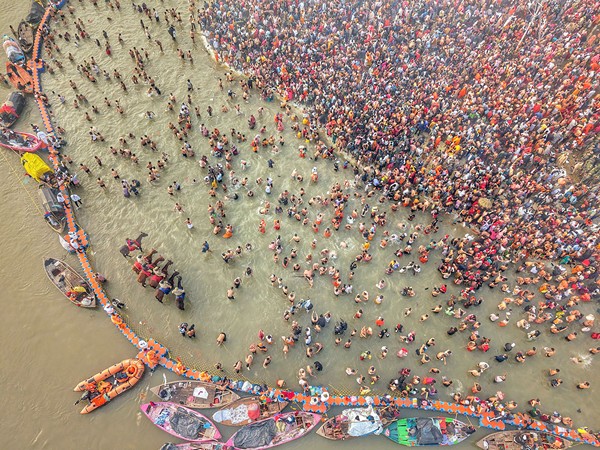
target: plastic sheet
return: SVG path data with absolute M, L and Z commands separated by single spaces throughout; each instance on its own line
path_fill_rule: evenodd
M 30 9 L 30 11 L 25 20 L 27 22 L 33 25 L 39 24 L 45 12 L 44 7 L 40 5 L 37 1 L 34 0 Z
M 248 449 L 266 446 L 272 442 L 277 433 L 277 427 L 274 419 L 270 419 L 268 420 L 249 425 L 241 429 L 235 436 L 233 443 L 236 448 L 243 449 Z
M 184 438 L 192 440 L 195 440 L 202 436 L 204 431 L 208 424 L 207 422 L 189 413 L 184 408 L 178 408 L 176 412 L 171 416 L 169 420 L 172 430 Z

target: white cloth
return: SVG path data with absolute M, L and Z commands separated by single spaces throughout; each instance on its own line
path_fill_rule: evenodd
M 48 137 L 46 133 L 42 131 L 38 131 L 37 134 L 38 139 L 45 143 L 44 144 L 48 145 Z

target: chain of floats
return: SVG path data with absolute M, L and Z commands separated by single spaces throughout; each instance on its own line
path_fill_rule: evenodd
M 496 430 L 504 431 L 507 425 L 520 426 L 524 425 L 524 419 L 518 414 L 512 421 L 497 417 L 491 412 L 478 410 L 476 407 L 441 401 L 429 401 L 416 399 L 373 396 L 371 397 L 329 394 L 326 390 L 319 391 L 319 395 L 311 396 L 292 391 L 270 388 L 265 391 L 258 385 L 250 383 L 246 380 L 231 381 L 231 388 L 251 393 L 261 392 L 271 397 L 294 401 L 301 405 L 304 410 L 319 413 L 326 413 L 331 406 L 364 406 L 371 402 L 377 405 L 392 403 L 399 407 L 466 415 L 479 420 L 479 425 Z M 143 340 L 117 312 L 106 312 L 119 331 L 139 350 L 137 357 L 151 367 L 162 366 L 179 375 L 196 380 L 210 381 L 212 377 L 208 370 L 200 371 L 185 365 L 180 359 L 174 360 L 170 357 L 168 349 L 153 339 Z M 36 32 L 32 56 L 29 65 L 34 83 L 34 92 L 41 92 L 41 75 L 44 71 L 44 65 L 42 60 L 43 42 L 42 30 L 52 16 L 52 9 L 60 10 L 68 1 L 61 0 L 55 4 L 49 4 Z M 549 432 L 567 439 L 600 447 L 600 442 L 592 435 L 534 420 L 527 428 L 543 432 Z M 91 264 L 85 252 L 78 252 L 77 256 L 83 269 L 88 282 L 102 306 L 110 305 L 110 301 L 99 282 L 95 279 Z M 54 130 L 47 107 L 40 97 L 36 100 L 47 134 L 53 134 Z M 77 232 L 80 236 L 84 234 L 77 226 L 72 208 L 66 208 L 66 215 L 69 232 Z M 50 159 L 56 170 L 59 165 L 58 152 L 49 145 Z M 61 184 L 60 188 L 66 199 L 70 198 L 65 186 Z

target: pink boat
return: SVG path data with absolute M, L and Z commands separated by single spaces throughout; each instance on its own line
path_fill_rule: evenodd
M 225 444 L 236 449 L 259 450 L 271 448 L 295 440 L 308 434 L 320 421 L 322 415 L 300 411 L 290 412 L 291 413 L 278 414 L 273 417 L 245 426 L 232 436 Z
M 17 152 L 35 152 L 45 147 L 45 143 L 32 134 L 10 130 L 11 129 L 2 129 L 0 132 L 0 146 L 10 149 Z
M 168 433 L 181 439 L 191 442 L 202 442 L 218 440 L 221 436 L 220 432 L 216 427 L 208 418 L 196 411 L 174 403 L 168 402 L 149 403 L 141 405 L 141 410 L 154 424 Z
M 221 442 L 190 443 L 187 443 L 182 443 L 178 444 L 168 443 L 164 444 L 159 450 L 234 450 Z

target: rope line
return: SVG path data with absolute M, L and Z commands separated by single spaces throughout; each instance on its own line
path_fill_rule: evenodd
M 25 192 L 27 192 L 29 198 L 39 213 L 43 216 L 44 212 L 40 206 L 39 207 L 39 202 L 34 199 L 29 189 L 25 185 L 14 166 L 11 164 L 6 155 L 6 152 L 2 151 L 3 158 L 9 168 L 17 181 L 21 186 Z

